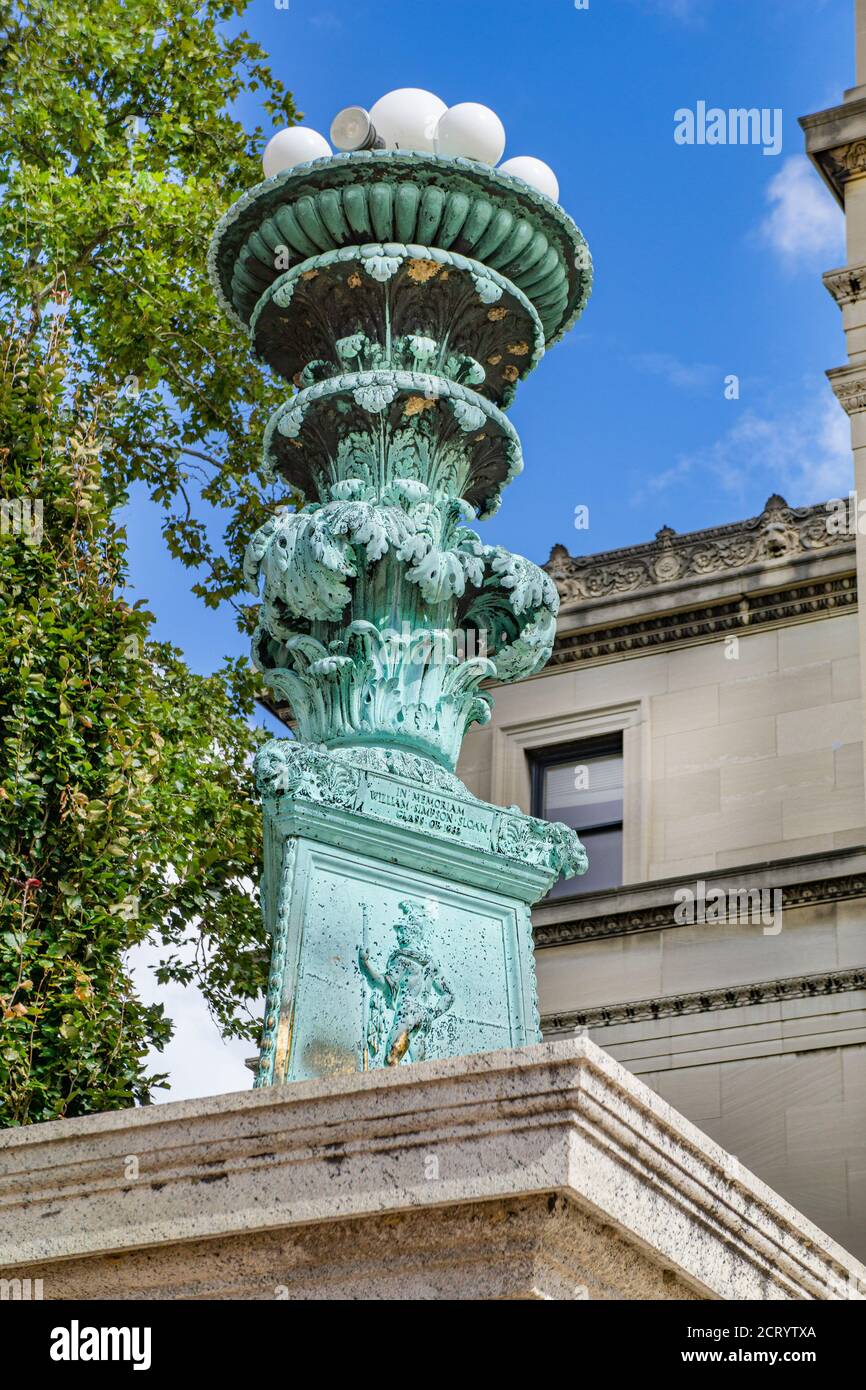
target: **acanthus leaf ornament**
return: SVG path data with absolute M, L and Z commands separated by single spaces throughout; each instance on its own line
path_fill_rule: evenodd
M 377 150 L 318 160 L 276 176 L 240 200 L 218 227 L 211 255 L 211 275 L 226 312 L 248 330 L 257 357 L 298 389 L 273 413 L 264 433 L 264 470 L 301 496 L 296 510 L 278 510 L 249 539 L 245 583 L 262 599 L 252 645 L 254 662 L 293 720 L 295 738 L 268 743 L 256 757 L 256 777 L 265 806 L 266 856 L 263 908 L 274 946 L 257 1085 L 521 1043 L 539 1038 L 529 908 L 559 876 L 583 873 L 587 857 L 574 830 L 481 802 L 454 773 L 466 729 L 491 719 L 491 683 L 513 681 L 538 672 L 552 653 L 559 599 L 552 577 L 526 559 L 484 542 L 475 525 L 496 513 L 504 488 L 524 467 L 519 438 L 505 412 L 520 382 L 582 311 L 591 287 L 591 263 L 582 236 L 561 209 L 520 180 L 468 160 Z M 430 899 L 394 885 L 397 863 Z

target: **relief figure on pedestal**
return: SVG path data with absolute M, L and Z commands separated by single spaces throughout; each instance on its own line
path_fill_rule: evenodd
M 358 953 L 359 966 L 371 989 L 366 1014 L 364 1048 L 368 1066 L 397 1066 L 402 1060 L 421 1061 L 425 1059 L 427 1039 L 436 1020 L 452 1007 L 454 996 L 439 967 L 427 949 L 426 932 L 431 922 L 430 915 L 425 908 L 410 900 L 399 903 L 400 918 L 394 925 L 398 944 L 391 952 L 381 973 L 371 962 L 367 950 L 362 945 Z

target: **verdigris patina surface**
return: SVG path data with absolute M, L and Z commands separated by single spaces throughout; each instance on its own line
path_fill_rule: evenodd
M 258 754 L 256 773 L 264 804 L 266 845 L 262 909 L 274 944 L 258 1085 L 535 1042 L 539 1037 L 529 908 L 558 877 L 584 871 L 586 856 L 572 830 L 481 803 L 453 775 L 465 729 L 490 718 L 489 678 L 510 682 L 540 671 L 551 653 L 559 597 L 548 575 L 525 559 L 485 543 L 470 524 L 497 511 L 504 486 L 523 468 L 519 439 L 505 413 L 518 383 L 579 315 L 590 293 L 592 264 L 582 235 L 561 209 L 521 181 L 470 161 L 399 151 L 373 151 L 318 160 L 272 178 L 241 199 L 218 225 L 211 251 L 211 275 L 224 309 L 249 334 L 255 353 L 298 390 L 274 413 L 265 435 L 265 464 L 304 496 L 300 509 L 275 513 L 249 541 L 247 583 L 263 599 L 252 654 L 270 687 L 292 707 L 299 739 L 273 741 Z

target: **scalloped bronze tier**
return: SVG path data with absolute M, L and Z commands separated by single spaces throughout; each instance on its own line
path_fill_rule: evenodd
M 309 258 L 281 275 L 261 296 L 249 325 L 257 356 L 300 389 L 345 372 L 388 367 L 446 377 L 473 388 L 502 407 L 511 403 L 518 381 L 531 371 L 545 351 L 543 327 L 533 305 L 511 281 L 476 261 L 439 248 L 388 243 L 343 248 Z
M 560 337 L 582 312 L 591 291 L 593 263 L 581 231 L 560 207 L 519 179 L 465 159 L 399 151 L 368 151 L 322 159 L 293 168 L 257 186 L 235 203 L 219 223 L 212 242 L 209 261 L 212 280 L 225 311 L 247 329 L 257 304 L 276 279 L 303 260 L 344 247 L 376 243 L 396 243 L 449 250 L 501 273 L 522 291 L 539 315 L 548 345 Z
M 503 488 L 524 468 L 519 438 L 509 419 L 492 403 L 474 391 L 444 377 L 390 370 L 340 374 L 301 391 L 273 413 L 264 436 L 264 461 L 306 497 L 332 497 L 334 485 L 356 482 L 379 498 L 399 480 L 416 480 L 435 493 L 466 499 L 482 520 L 496 513 Z

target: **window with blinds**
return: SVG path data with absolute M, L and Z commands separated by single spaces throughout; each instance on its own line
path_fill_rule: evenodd
M 621 734 L 614 737 L 539 750 L 532 759 L 532 790 L 533 814 L 546 819 L 564 822 L 576 829 L 587 851 L 590 866 L 586 875 L 557 882 L 547 900 L 621 886 L 623 876 L 623 759 Z

